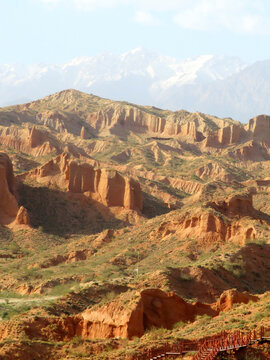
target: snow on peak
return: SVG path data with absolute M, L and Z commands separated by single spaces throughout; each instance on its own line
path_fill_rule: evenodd
M 75 88 L 79 90 L 97 94 L 104 97 L 125 99 L 132 102 L 154 104 L 162 92 L 172 89 L 177 89 L 188 84 L 203 84 L 228 77 L 240 71 L 245 65 L 240 59 L 223 56 L 216 56 L 209 54 L 183 60 L 157 54 L 153 51 L 137 47 L 118 56 L 105 52 L 92 57 L 85 56 L 75 58 L 64 64 L 47 65 L 43 64 L 34 64 L 26 66 L 14 64 L 0 66 L 0 98 L 3 105 L 23 95 L 31 100 L 58 91 L 68 88 Z

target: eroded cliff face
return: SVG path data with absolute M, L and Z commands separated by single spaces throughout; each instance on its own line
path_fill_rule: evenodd
M 246 303 L 250 301 L 256 302 L 260 299 L 256 296 L 250 295 L 246 292 L 242 293 L 234 289 L 227 290 L 223 292 L 217 302 L 210 304 L 205 304 L 198 301 L 193 303 L 188 303 L 172 292 L 165 292 L 159 289 L 147 289 L 137 293 L 133 292 L 128 294 L 129 300 L 126 294 L 119 296 L 110 303 L 94 310 L 90 308 L 83 312 L 81 324 L 82 333 L 81 334 L 84 339 L 97 338 L 105 338 L 117 336 L 131 338 L 134 336 L 142 336 L 146 330 L 154 327 L 161 328 L 172 329 L 175 323 L 180 321 L 185 322 L 194 322 L 197 315 L 207 315 L 211 317 L 218 316 L 221 311 L 229 311 L 235 304 Z
M 223 127 L 218 130 L 209 133 L 202 143 L 202 148 L 210 149 L 215 148 L 224 149 L 229 147 L 238 146 L 229 151 L 229 156 L 242 161 L 260 161 L 269 160 L 270 156 L 269 146 L 270 144 L 270 117 L 266 115 L 260 115 L 251 119 L 250 119 L 248 124 L 244 126 L 235 124 Z
M 241 293 L 235 289 L 231 289 L 223 292 L 217 302 L 213 305 L 213 309 L 214 308 L 219 312 L 224 311 L 222 312 L 228 311 L 232 308 L 234 304 L 239 304 L 243 303 L 245 304 L 249 303 L 249 301 L 257 302 L 260 298 L 257 296 L 251 295 L 246 292 Z
M 29 128 L 18 128 L 13 126 L 5 127 L 0 127 L 0 139 L 1 145 L 5 148 L 11 148 L 15 150 L 36 156 L 41 156 L 49 154 L 54 151 L 59 153 L 59 149 L 56 141 L 53 141 L 46 132 L 40 130 L 35 127 Z
M 270 142 L 270 116 L 264 115 L 260 115 L 258 116 L 253 118 L 249 120 L 249 122 L 245 127 L 246 131 L 249 133 L 253 140 L 266 142 L 269 146 Z
M 13 171 L 13 167 L 12 163 L 7 154 L 3 153 L 0 153 L 0 225 L 6 225 L 12 227 L 22 225 L 30 226 L 30 220 L 26 209 L 22 206 L 18 209 L 18 203 L 15 195 L 16 191 L 16 183 Z
M 229 151 L 228 154 L 230 157 L 241 161 L 265 161 L 270 160 L 270 150 L 269 146 L 265 143 L 258 142 L 253 140 L 251 140 Z
M 68 154 L 62 154 L 44 165 L 32 171 L 25 176 L 34 178 L 39 182 L 49 185 L 54 184 L 72 193 L 83 193 L 88 197 L 103 204 L 108 207 L 121 207 L 133 210 L 141 211 L 143 204 L 142 192 L 139 183 L 131 178 L 126 177 L 115 171 L 94 168 L 93 166 L 87 163 L 79 163 L 78 161 L 72 160 Z
M 204 142 L 204 146 L 207 147 L 224 147 L 244 141 L 246 137 L 246 132 L 242 126 L 240 125 L 231 125 L 222 128 L 209 134 L 206 138 Z
M 199 302 L 188 303 L 172 292 L 165 292 L 159 289 L 147 289 L 140 292 L 132 290 L 119 295 L 113 300 L 106 305 L 89 308 L 81 313 L 73 316 L 60 317 L 56 316 L 52 317 L 47 315 L 47 317 L 37 316 L 31 318 L 27 317 L 16 322 L 10 321 L 0 323 L 0 340 L 2 341 L 12 336 L 13 340 L 19 338 L 24 334 L 30 339 L 38 339 L 46 341 L 69 341 L 75 336 L 80 336 L 84 339 L 99 339 L 120 337 L 129 339 L 135 336 L 140 337 L 149 329 L 153 327 L 161 328 L 172 329 L 175 323 L 180 322 L 192 322 L 196 320 L 196 316 L 205 314 L 211 317 L 218 316 L 221 311 L 224 312 L 229 311 L 235 304 L 246 303 L 250 301 L 257 302 L 259 298 L 246 292 L 241 293 L 235 289 L 226 290 L 222 293 L 217 301 L 211 304 L 207 304 Z
M 236 176 L 231 172 L 227 169 L 223 167 L 218 163 L 214 162 L 209 162 L 196 170 L 196 171 L 195 175 L 204 180 L 220 180 L 224 181 L 229 182 L 236 180 L 238 180 L 238 177 Z
M 134 336 L 141 336 L 144 334 L 143 317 L 143 306 L 141 302 L 137 301 L 133 303 L 129 303 L 128 306 L 124 306 L 118 301 L 114 301 L 95 310 L 86 310 L 82 315 L 82 336 L 84 339 L 99 338 L 107 338 L 114 337 L 131 338 Z
M 150 233 L 149 237 L 151 238 L 157 237 L 162 239 L 171 234 L 176 234 L 181 239 L 191 238 L 197 240 L 199 244 L 210 245 L 216 243 L 229 241 L 244 244 L 247 239 L 254 239 L 256 235 L 256 231 L 252 222 L 248 225 L 240 220 L 231 222 L 226 222 L 217 216 L 208 212 L 204 212 L 204 213 L 192 216 L 187 216 L 182 218 L 178 221 L 168 222 L 162 222 L 159 228 Z
M 0 223 L 5 225 L 11 223 L 17 215 L 18 209 L 17 201 L 15 195 L 15 180 L 13 172 L 13 167 L 11 162 L 8 156 L 4 153 L 0 153 Z
M 195 209 L 192 213 L 188 212 L 170 222 L 170 220 L 161 222 L 158 228 L 152 231 L 149 235 L 149 239 L 158 238 L 164 239 L 167 235 L 176 234 L 179 239 L 188 239 L 186 238 L 196 239 L 199 244 L 210 245 L 216 243 L 233 242 L 244 245 L 247 240 L 253 240 L 256 236 L 256 227 L 255 225 L 257 221 L 261 222 L 260 217 L 254 208 L 252 202 L 252 194 L 236 195 L 224 200 L 210 202 L 206 203 L 204 208 L 200 209 Z
M 141 292 L 132 292 L 128 294 L 121 295 L 109 304 L 93 310 L 91 308 L 82 313 L 83 322 L 82 331 L 82 337 L 86 339 L 95 338 L 105 338 L 117 336 L 131 338 L 134 336 L 142 336 L 146 330 L 154 327 L 171 329 L 176 322 L 181 321 L 186 322 L 195 320 L 196 315 L 200 315 L 207 314 L 211 316 L 215 316 L 219 313 L 208 305 L 197 302 L 193 304 L 186 303 L 182 298 L 172 293 L 164 292 L 158 289 L 148 289 Z
M 247 216 L 254 217 L 256 211 L 253 206 L 253 196 L 252 192 L 242 195 L 235 195 L 229 198 L 222 201 L 211 202 L 207 204 L 209 205 L 209 206 L 226 215 L 232 217 L 240 217 Z
M 186 137 L 194 141 L 200 141 L 204 138 L 200 131 L 198 131 L 196 121 L 183 122 L 174 120 L 167 121 L 165 117 L 156 116 L 148 112 L 143 111 L 135 107 L 111 107 L 91 114 L 87 117 L 86 122 L 97 132 L 103 132 L 106 130 L 116 134 L 125 131 L 132 131 L 136 133 L 146 133 L 160 135 L 165 137 L 168 136 L 179 136 Z

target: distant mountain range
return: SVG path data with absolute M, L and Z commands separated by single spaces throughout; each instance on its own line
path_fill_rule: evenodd
M 223 117 L 230 117 L 245 122 L 255 115 L 262 113 L 270 113 L 270 59 L 249 65 L 236 57 L 204 55 L 192 59 L 180 60 L 171 57 L 161 56 L 153 52 L 138 48 L 118 56 L 109 53 L 105 53 L 92 57 L 75 58 L 70 62 L 60 65 L 49 65 L 39 64 L 29 65 L 9 64 L 0 66 L 0 106 L 15 104 L 34 100 L 54 92 L 69 88 L 73 88 L 100 96 L 116 100 L 124 100 L 145 105 L 152 105 L 173 110 L 183 109 L 208 113 Z

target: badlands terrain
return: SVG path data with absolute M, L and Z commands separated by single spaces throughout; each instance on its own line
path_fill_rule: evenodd
M 160 347 L 163 343 L 175 344 L 184 339 L 188 341 L 197 340 L 223 332 L 270 327 L 270 116 L 260 115 L 243 124 L 230 118 L 223 119 L 197 112 L 193 113 L 182 110 L 174 112 L 157 108 L 108 100 L 73 90 L 66 90 L 30 103 L 0 109 L 0 269 L 0 359 L 54 360 L 83 359 L 138 359 L 150 349 Z M 266 359 L 270 357 L 269 345 L 265 344 L 226 357 L 251 359 L 255 358 Z

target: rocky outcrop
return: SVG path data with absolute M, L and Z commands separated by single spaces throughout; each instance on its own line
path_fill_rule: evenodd
M 13 167 L 8 155 L 4 154 L 5 153 L 0 153 L 0 224 L 10 224 L 14 220 L 16 216 L 18 211 L 18 207 L 17 202 L 15 195 L 15 181 L 13 171 Z
M 82 126 L 80 134 L 80 137 L 83 139 L 88 139 L 89 137 L 89 135 L 87 131 L 84 126 Z
M 220 296 L 220 297 L 216 303 L 213 307 L 219 312 L 224 311 L 228 311 L 232 309 L 234 304 L 245 304 L 249 303 L 249 301 L 257 302 L 259 300 L 258 296 L 251 295 L 246 292 L 246 291 L 242 293 L 238 291 L 235 289 L 231 289 L 223 292 Z
M 128 209 L 141 211 L 143 204 L 141 189 L 139 183 L 131 178 L 126 177 L 115 171 L 97 169 L 87 163 L 80 163 L 71 159 L 69 155 L 63 154 L 53 159 L 41 167 L 30 172 L 27 176 L 34 178 L 38 181 L 45 184 L 54 184 L 72 193 L 81 193 L 90 198 L 103 204 L 108 207 L 122 207 Z
M 134 336 L 142 336 L 144 332 L 143 321 L 143 306 L 141 302 L 136 299 L 133 303 L 129 300 L 129 306 L 124 306 L 122 299 L 123 298 L 120 294 L 120 297 L 108 304 L 96 309 L 89 309 L 82 313 L 82 332 L 81 334 L 84 339 L 99 338 L 107 338 L 114 337 L 131 338 Z
M 238 180 L 237 176 L 236 176 L 218 163 L 212 162 L 210 162 L 196 170 L 195 175 L 202 179 L 206 180 L 211 179 L 212 181 L 215 180 L 219 180 L 226 181 L 230 182 L 235 180 L 236 181 Z
M 146 329 L 150 329 L 153 327 L 161 327 L 171 329 L 176 322 L 181 321 L 194 321 L 196 315 L 208 314 L 214 317 L 218 313 L 208 305 L 205 305 L 198 302 L 194 304 L 186 303 L 184 300 L 173 293 L 167 293 L 157 289 L 148 289 L 138 293 L 132 292 L 123 294 L 107 305 L 102 306 L 94 310 L 91 308 L 82 313 L 83 323 L 82 337 L 86 339 L 95 338 L 105 338 L 117 336 L 131 338 L 134 336 L 142 336 Z M 124 306 L 125 302 L 129 304 Z
M 165 221 L 160 224 L 158 228 L 152 231 L 149 235 L 149 239 L 158 238 L 164 239 L 168 235 L 176 234 L 179 239 L 196 239 L 200 244 L 209 245 L 219 242 L 227 242 L 227 241 L 245 244 L 246 240 L 254 239 L 256 236 L 256 231 L 253 222 L 247 222 L 242 220 L 242 219 L 230 221 L 229 219 L 223 218 L 221 213 L 219 217 L 210 211 L 204 211 L 196 212 L 193 215 L 187 214 L 177 220 L 171 221 Z M 241 209 L 242 213 L 246 213 L 244 209 Z M 240 205 L 236 202 L 235 208 Z
M 18 211 L 15 221 L 15 225 L 25 225 L 30 226 L 30 220 L 27 209 L 22 206 L 21 206 Z
M 159 177 L 158 180 L 163 183 L 168 185 L 172 186 L 172 187 L 187 193 L 190 194 L 194 194 L 199 192 L 203 189 L 204 185 L 204 184 L 198 182 L 180 179 L 179 178 L 167 177 Z
M 59 147 L 56 140 L 54 140 L 45 132 L 40 130 L 35 127 L 29 128 L 20 128 L 11 126 L 9 127 L 0 127 L 0 141 L 2 146 L 6 148 L 10 148 L 19 151 L 36 156 L 41 156 L 46 155 L 54 151 L 59 153 Z
M 216 131 L 209 133 L 209 134 L 204 141 L 204 146 L 207 147 L 224 147 L 228 146 L 242 142 L 246 138 L 246 134 L 245 130 L 241 125 L 237 125 L 233 124 L 233 125 L 228 126 L 220 129 Z
M 246 293 L 241 293 L 235 290 L 229 290 L 222 293 L 218 301 L 212 304 L 204 304 L 200 302 L 188 303 L 172 292 L 165 292 L 158 289 L 147 289 L 139 293 L 131 292 L 122 294 L 108 304 L 94 309 L 88 309 L 82 313 L 82 336 L 84 339 L 99 338 L 107 338 L 117 336 L 131 338 L 134 336 L 142 336 L 146 330 L 154 327 L 161 328 L 172 329 L 175 323 L 180 322 L 194 322 L 197 315 L 207 315 L 211 317 L 215 317 L 222 311 L 228 311 L 237 303 L 246 303 L 250 301 L 258 301 L 258 297 L 250 295 Z
M 98 249 L 102 247 L 104 245 L 110 242 L 111 242 L 112 238 L 114 235 L 115 231 L 111 229 L 107 229 L 100 233 L 97 237 L 93 242 L 92 244 L 93 248 L 97 248 Z
M 172 329 L 173 325 L 177 322 L 181 321 L 183 322 L 194 321 L 197 315 L 202 315 L 206 314 L 210 316 L 216 316 L 217 312 L 210 307 L 209 305 L 198 302 L 191 304 L 186 302 L 180 297 L 171 292 L 164 292 L 158 289 L 148 289 L 141 292 L 141 299 L 143 306 L 143 321 L 144 329 L 150 329 L 153 327 Z
M 10 227 L 19 226 L 30 225 L 30 220 L 26 209 L 22 205 L 18 210 L 18 205 L 17 200 L 15 194 L 15 178 L 13 172 L 13 168 L 12 163 L 9 158 L 7 154 L 0 153 L 0 225 L 7 225 Z
M 234 304 L 238 304 L 242 303 L 246 304 L 250 301 L 257 302 L 259 299 L 259 297 L 252 295 L 251 295 L 246 292 L 241 293 L 235 289 L 231 289 L 223 292 L 220 297 L 216 304 L 215 303 L 213 307 L 219 312 L 223 311 L 228 311 L 232 309 Z
M 79 114 L 75 111 L 70 113 L 66 107 L 64 111 L 59 111 L 58 109 L 64 103 L 55 106 L 54 110 L 44 110 L 38 109 L 36 113 L 36 117 L 35 121 L 39 124 L 55 131 L 63 135 L 69 133 L 77 136 L 81 136 L 81 138 L 85 139 L 89 138 L 89 126 L 86 126 L 86 124 L 82 125 L 82 117 L 84 117 L 80 111 Z M 51 108 L 50 103 L 44 108 Z M 34 106 L 35 102 L 34 102 L 29 104 L 31 108 L 31 104 Z
M 260 115 L 256 117 L 249 120 L 249 123 L 244 127 L 252 138 L 253 139 L 257 141 L 261 141 L 267 143 L 269 146 L 270 142 L 270 116 L 264 115 Z
M 38 114 L 36 118 L 38 122 L 60 133 L 63 133 L 67 131 L 68 126 L 66 117 L 64 115 L 57 111 L 50 110 L 46 110 Z M 70 130 L 70 132 L 74 132 L 74 131 L 73 127 L 75 126 L 75 130 L 78 134 L 79 130 L 79 127 L 75 125 L 77 122 L 73 122 L 75 123 L 72 128 L 68 130 Z
M 46 141 L 46 137 L 45 133 L 39 130 L 35 127 L 33 127 L 33 128 L 28 131 L 30 131 L 29 138 L 29 146 L 32 148 L 34 148 L 41 145 Z
M 270 158 L 270 151 L 268 146 L 267 146 L 263 143 L 259 143 L 256 141 L 250 140 L 252 141 L 250 141 L 235 149 L 228 152 L 228 155 L 233 158 L 236 159 L 243 161 L 262 161 L 269 160 Z
M 130 159 L 131 155 L 131 151 L 128 149 L 118 154 L 111 157 L 111 160 L 115 161 L 119 163 L 124 163 L 128 161 Z
M 109 107 L 104 110 L 100 110 L 97 112 L 89 114 L 86 121 L 90 126 L 98 132 L 107 131 L 114 133 L 121 133 L 124 131 L 131 131 L 141 133 L 157 134 L 165 137 L 172 136 L 177 136 L 189 138 L 191 140 L 196 141 L 200 141 L 204 138 L 200 131 L 198 131 L 196 121 L 184 121 L 180 118 L 176 119 L 169 119 L 155 115 L 150 112 L 141 110 L 136 107 L 127 106 L 125 107 L 117 106 L 115 107 Z
M 213 202 L 209 202 L 208 205 L 209 206 L 222 213 L 226 215 L 227 216 L 233 217 L 250 216 L 250 217 L 254 216 L 254 215 L 256 211 L 253 206 L 253 204 L 252 197 L 253 197 L 252 193 L 246 193 L 248 194 L 239 195 L 235 195 L 229 198 L 222 201 Z
M 41 268 L 47 268 L 51 267 L 56 266 L 63 263 L 71 263 L 79 261 L 83 261 L 89 259 L 95 252 L 95 250 L 91 249 L 85 249 L 81 250 L 75 250 L 71 251 L 66 254 L 62 255 L 58 255 L 49 259 L 44 262 L 40 264 L 35 264 L 34 268 L 40 267 Z
M 258 297 L 236 291 L 235 289 L 225 291 L 216 303 L 208 304 L 197 302 L 191 304 L 186 302 L 180 297 L 171 292 L 165 292 L 158 289 L 148 289 L 140 292 L 128 291 L 116 296 L 114 300 L 102 306 L 97 305 L 88 309 L 77 315 L 61 317 L 55 316 L 54 317 L 48 316 L 47 317 L 37 316 L 31 318 L 27 317 L 14 323 L 12 321 L 4 322 L 0 325 L 0 340 L 2 341 L 11 336 L 16 339 L 24 334 L 30 339 L 38 339 L 46 341 L 69 341 L 75 336 L 80 336 L 84 339 L 99 339 L 120 337 L 123 338 L 131 338 L 135 336 L 141 337 L 146 330 L 154 327 L 161 328 L 172 329 L 175 323 L 180 322 L 191 322 L 195 321 L 198 315 L 207 315 L 210 317 L 216 317 L 222 311 L 227 311 L 231 309 L 234 304 L 247 303 L 250 301 L 258 301 Z
M 246 126 L 239 125 L 235 124 L 225 127 L 219 129 L 219 130 L 209 133 L 204 141 L 204 147 L 225 147 L 230 145 L 243 143 L 249 141 L 262 142 L 268 145 L 270 144 L 270 116 L 265 115 L 261 115 L 254 118 L 252 118 Z

